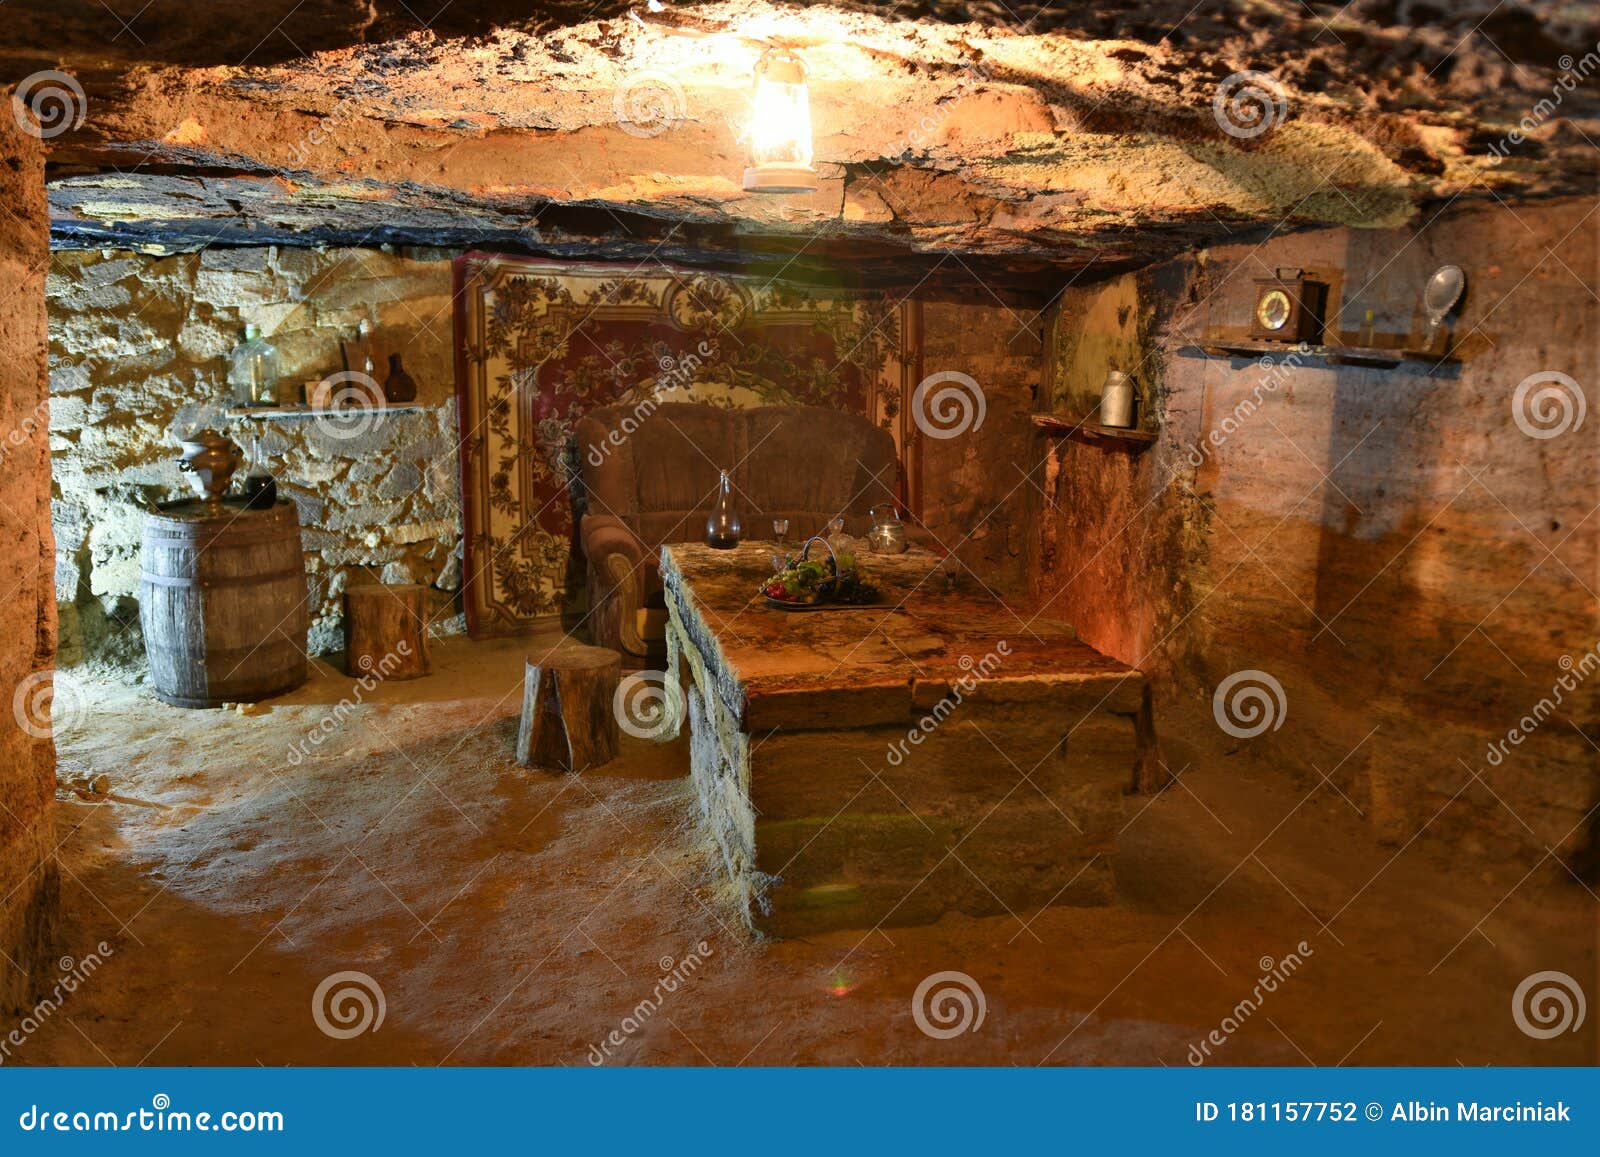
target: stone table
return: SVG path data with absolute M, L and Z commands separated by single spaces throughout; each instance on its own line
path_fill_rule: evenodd
M 662 547 L 661 571 L 668 610 L 668 683 L 692 677 L 680 713 L 690 723 L 692 774 L 704 820 L 716 837 L 737 902 L 755 928 L 778 935 L 930 922 L 951 909 L 974 914 L 1023 913 L 1051 904 L 1103 904 L 1115 894 L 1111 858 L 1127 792 L 1139 786 L 1155 756 L 1147 686 L 1141 673 L 1082 644 L 1065 623 L 1030 619 L 927 551 L 863 556 L 884 599 L 870 607 L 808 612 L 773 609 L 758 594 L 771 569 L 772 543 L 747 543 L 729 552 L 687 543 Z

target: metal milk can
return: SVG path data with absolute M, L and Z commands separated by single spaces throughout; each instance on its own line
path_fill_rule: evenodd
M 1135 399 L 1134 384 L 1130 376 L 1120 371 L 1112 370 L 1107 374 L 1102 390 L 1099 421 L 1101 425 L 1118 428 L 1131 428 L 1134 424 Z

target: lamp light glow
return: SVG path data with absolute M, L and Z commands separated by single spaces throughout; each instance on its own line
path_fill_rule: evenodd
M 817 191 L 816 173 L 813 167 L 812 133 L 804 65 L 791 50 L 770 47 L 757 62 L 750 134 L 751 165 L 744 171 L 743 188 L 748 192 L 773 193 L 808 193 Z

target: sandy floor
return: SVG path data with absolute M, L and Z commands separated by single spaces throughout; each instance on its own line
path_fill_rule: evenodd
M 1596 1000 L 1596 899 L 1549 862 L 1517 884 L 1452 867 L 1426 836 L 1402 849 L 1378 846 L 1350 805 L 1329 788 L 1296 787 L 1227 759 L 1193 769 L 1160 798 L 1131 798 L 1117 863 L 1121 900 L 1111 909 L 1073 909 L 775 943 L 753 942 L 718 904 L 714 861 L 697 834 L 685 747 L 624 739 L 624 755 L 601 772 L 568 777 L 523 770 L 511 761 L 525 641 L 439 646 L 433 677 L 379 687 L 297 765 L 287 753 L 351 691 L 351 680 L 329 668 L 258 716 L 165 708 L 142 689 L 77 678 L 87 709 L 61 721 L 61 779 L 109 774 L 112 799 L 98 803 L 64 790 L 58 816 L 64 909 L 61 950 L 77 964 L 103 940 L 111 952 L 6 1064 L 587 1064 L 615 1030 L 607 1064 L 1185 1064 L 1210 1031 L 1232 1032 L 1207 1063 L 1594 1063 L 1598 1008 L 1578 1032 L 1538 1041 L 1515 1026 L 1511 994 L 1526 975 L 1551 968 L 1576 976 Z M 924 977 L 952 969 L 967 973 L 983 991 L 982 1025 L 942 1040 L 919 1030 L 911 1002 Z M 319 1029 L 312 1005 L 319 982 L 347 970 L 366 974 L 383 994 L 382 1026 L 340 1040 Z M 1303 964 L 1234 1024 L 1237 1005 L 1304 940 Z M 698 966 L 652 1008 L 662 974 Z

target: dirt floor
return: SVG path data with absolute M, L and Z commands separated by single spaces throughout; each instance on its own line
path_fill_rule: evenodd
M 1512 993 L 1530 973 L 1560 969 L 1596 994 L 1596 897 L 1548 860 L 1518 883 L 1454 866 L 1426 835 L 1403 847 L 1380 846 L 1348 802 L 1329 786 L 1295 785 L 1227 759 L 1191 768 L 1160 797 L 1131 797 L 1116 864 L 1121 897 L 1112 908 L 1066 909 L 773 943 L 751 939 L 717 898 L 718 863 L 698 832 L 683 741 L 659 746 L 625 737 L 622 757 L 600 771 L 571 777 L 521 769 L 511 760 L 526 640 L 438 645 L 431 678 L 380 687 L 344 710 L 352 680 L 330 667 L 256 715 L 166 708 L 142 688 L 66 673 L 57 706 L 61 782 L 107 774 L 109 799 L 63 789 L 58 821 L 63 894 L 62 968 L 90 975 L 8 1051 L 10 1064 L 1102 1064 L 1531 1064 L 1596 1062 L 1596 1009 L 1578 1031 L 1538 1040 L 1516 1027 Z M 956 970 L 975 984 L 967 1030 L 937 1037 L 919 1028 L 912 1001 L 926 977 Z M 950 993 L 921 1018 L 933 1029 L 960 1027 L 960 1003 Z M 359 985 L 383 1020 L 349 1036 L 363 1018 L 347 983 Z M 325 718 L 340 720 L 315 747 L 305 737 Z

